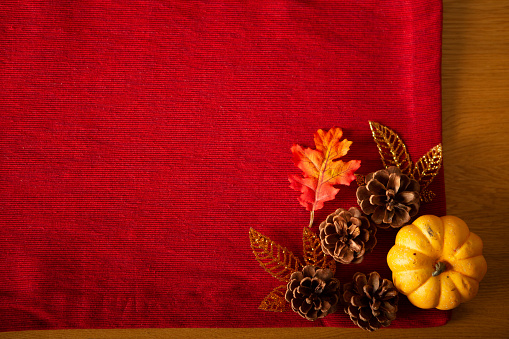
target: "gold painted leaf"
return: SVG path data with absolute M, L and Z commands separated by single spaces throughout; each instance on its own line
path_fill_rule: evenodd
M 320 241 L 318 236 L 312 231 L 309 228 L 305 227 L 303 229 L 303 242 L 304 260 L 306 265 L 311 265 L 316 266 L 322 268 L 327 268 L 331 270 L 334 274 L 336 270 L 336 262 L 331 256 L 325 255 L 322 249 Z
M 285 299 L 285 294 L 287 289 L 287 285 L 282 285 L 277 287 L 266 296 L 259 306 L 258 308 L 266 311 L 279 312 L 283 312 L 290 309 L 289 304 Z
M 438 145 L 429 150 L 426 154 L 421 157 L 415 164 L 412 175 L 414 179 L 418 181 L 422 190 L 426 189 L 433 180 L 438 173 L 441 167 L 442 163 L 442 145 L 438 143 Z
M 356 180 L 356 182 L 358 186 L 362 186 L 366 185 L 365 180 L 365 175 L 361 174 L 355 174 Z
M 429 190 L 424 190 L 420 192 L 420 198 L 421 202 L 427 203 L 431 202 L 436 195 L 435 193 Z
M 265 270 L 275 278 L 283 282 L 288 282 L 290 278 L 291 274 L 302 269 L 302 264 L 298 257 L 294 256 L 294 254 L 284 247 L 281 246 L 252 228 L 251 227 L 249 233 L 251 246 L 256 259 Z
M 387 168 L 391 166 L 397 166 L 403 173 L 410 176 L 413 168 L 411 159 L 405 145 L 398 135 L 398 134 L 387 127 L 372 121 L 369 122 L 373 137 L 377 145 L 384 167 Z

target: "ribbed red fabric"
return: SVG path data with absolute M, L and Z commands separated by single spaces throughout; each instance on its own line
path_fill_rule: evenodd
M 209 1 L 124 0 L 42 1 L 29 0 L 0 2 L 0 76 L 2 87 L 0 98 L 0 327 L 3 331 L 37 329 L 146 327 L 231 327 L 354 326 L 341 311 L 311 324 L 292 312 L 274 313 L 258 310 L 259 303 L 277 283 L 256 262 L 250 248 L 248 231 L 251 226 L 302 256 L 301 233 L 310 215 L 297 202 L 298 193 L 290 189 L 287 176 L 300 171 L 292 164 L 290 146 L 295 143 L 311 146 L 313 133 L 320 128 L 341 127 L 353 144 L 347 158 L 363 161 L 358 173 L 368 173 L 383 167 L 367 121 L 377 121 L 395 130 L 404 140 L 414 160 L 441 141 L 440 62 L 441 33 L 441 2 L 437 0 Z M 357 270 L 366 273 L 376 270 L 384 277 L 391 278 L 385 259 L 397 231 L 379 231 L 377 246 L 361 265 L 340 265 L 337 275 L 341 282 L 348 281 Z M 443 325 L 451 313 L 416 309 L 403 298 L 394 327 L 417 327 Z M 355 185 L 343 186 L 336 199 L 315 214 L 318 222 L 338 207 L 356 206 Z M 420 212 L 445 215 L 444 181 L 442 171 L 430 187 L 438 196 Z

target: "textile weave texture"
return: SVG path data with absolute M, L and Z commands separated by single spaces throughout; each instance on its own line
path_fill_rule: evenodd
M 405 142 L 414 161 L 441 141 L 440 55 L 442 10 L 440 0 L 234 1 L 101 0 L 65 1 L 5 1 L 0 3 L 0 76 L 2 88 L 0 103 L 0 330 L 89 328 L 180 327 L 251 327 L 354 326 L 342 311 L 312 323 L 291 312 L 275 313 L 258 310 L 259 303 L 279 282 L 268 275 L 253 258 L 248 235 L 250 226 L 302 257 L 302 230 L 309 222 L 309 213 L 297 203 L 298 193 L 289 188 L 288 175 L 300 171 L 293 165 L 290 148 L 295 143 L 312 147 L 314 131 L 339 126 L 353 145 L 345 160 L 361 159 L 359 173 L 366 174 L 383 167 L 367 121 L 376 121 L 396 131 Z M 397 230 L 379 230 L 377 248 L 359 265 L 338 265 L 337 279 L 346 284 L 356 272 L 378 271 L 382 277 L 392 278 L 385 259 Z M 426 327 L 446 324 L 450 312 L 417 309 L 402 297 L 398 317 L 390 327 Z M 336 198 L 315 214 L 314 232 L 327 215 L 338 208 L 356 207 L 355 182 L 342 187 Z M 442 170 L 429 188 L 438 195 L 421 209 L 421 214 L 445 215 L 444 183 Z

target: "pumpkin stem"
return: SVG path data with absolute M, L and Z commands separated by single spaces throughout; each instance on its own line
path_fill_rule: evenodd
M 437 262 L 435 266 L 435 270 L 432 274 L 433 277 L 435 277 L 439 275 L 445 271 L 446 269 L 446 264 L 442 262 Z

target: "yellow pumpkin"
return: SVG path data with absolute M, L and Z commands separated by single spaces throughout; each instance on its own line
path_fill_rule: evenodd
M 406 295 L 411 303 L 420 308 L 436 308 L 442 310 L 448 310 L 456 307 L 461 303 L 470 300 L 477 294 L 480 282 L 486 273 L 488 264 L 482 254 L 483 244 L 480 237 L 471 232 L 464 221 L 454 216 L 439 217 L 431 215 L 424 215 L 415 220 L 412 224 L 402 227 L 397 234 L 395 244 L 388 253 L 387 261 L 393 275 L 393 282 L 395 286 L 402 294 Z

